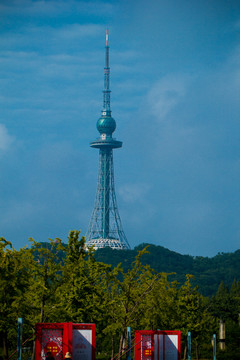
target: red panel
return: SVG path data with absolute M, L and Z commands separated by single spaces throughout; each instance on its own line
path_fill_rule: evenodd
M 73 329 L 80 329 L 91 330 L 91 337 L 92 343 L 90 344 L 91 348 L 92 360 L 95 360 L 95 356 L 96 350 L 95 351 L 96 343 L 95 324 L 74 324 L 70 322 L 68 323 L 39 323 L 35 325 L 36 340 L 35 341 L 35 360 L 45 360 L 47 351 L 51 351 L 52 355 L 55 360 L 63 360 L 67 352 L 70 352 L 72 354 Z
M 135 360 L 150 360 L 154 359 L 154 345 L 153 347 L 154 341 L 153 342 L 154 331 L 152 330 L 148 330 L 150 331 L 145 330 L 147 331 L 135 331 Z
M 72 323 L 38 323 L 35 327 L 36 336 L 35 347 L 35 360 L 45 360 L 46 355 L 47 351 L 51 351 L 52 355 L 54 356 L 55 360 L 63 360 L 64 356 L 65 356 L 66 352 L 71 351 L 72 327 Z
M 135 360 L 150 360 L 154 359 L 154 335 L 163 335 L 162 349 L 163 353 L 163 359 L 165 359 L 165 352 L 167 352 L 167 349 L 165 349 L 167 337 L 165 336 L 172 335 L 177 335 L 178 343 L 178 348 L 177 350 L 178 360 L 182 359 L 181 358 L 181 332 L 179 331 L 175 331 L 145 330 L 138 330 L 140 331 L 135 331 Z M 160 345 L 158 341 L 158 343 L 158 348 Z M 151 342 L 149 345 L 149 341 Z

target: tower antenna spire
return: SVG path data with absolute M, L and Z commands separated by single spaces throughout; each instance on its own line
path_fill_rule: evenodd
M 120 217 L 118 212 L 114 182 L 113 155 L 113 149 L 121 148 L 123 143 L 112 138 L 112 134 L 116 128 L 116 121 L 111 117 L 110 100 L 110 78 L 109 55 L 108 29 L 106 35 L 105 61 L 104 74 L 103 107 L 101 116 L 97 122 L 97 129 L 101 136 L 89 144 L 91 147 L 99 149 L 99 161 L 98 184 L 94 208 L 86 236 L 86 245 L 96 248 L 110 247 L 114 249 L 129 249 L 130 247 L 123 230 Z
M 107 28 L 106 33 L 106 47 L 110 46 L 108 44 L 108 40 L 109 32 Z
M 103 100 L 103 106 L 102 115 L 107 115 L 111 116 L 110 101 L 110 95 L 111 91 L 110 90 L 110 76 L 109 57 L 109 32 L 107 28 L 106 33 L 106 38 L 105 57 L 104 77 L 104 81 Z

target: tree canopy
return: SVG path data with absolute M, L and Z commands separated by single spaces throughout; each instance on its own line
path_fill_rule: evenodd
M 17 326 L 17 318 L 22 316 L 24 325 L 24 340 L 34 334 L 34 325 L 38 322 L 63 322 L 86 323 L 91 322 L 96 324 L 97 338 L 97 350 L 98 358 L 109 358 L 123 349 L 126 343 L 126 331 L 129 326 L 134 330 L 144 329 L 181 330 L 182 334 L 183 356 L 186 357 L 187 332 L 191 330 L 197 358 L 201 352 L 211 352 L 211 338 L 213 333 L 217 331 L 218 320 L 223 318 L 230 323 L 229 327 L 234 334 L 239 334 L 238 315 L 240 311 L 240 286 L 237 280 L 233 281 L 230 291 L 226 284 L 221 283 L 215 295 L 210 298 L 204 297 L 199 291 L 193 276 L 187 273 L 180 283 L 176 277 L 178 268 L 185 266 L 180 261 L 182 255 L 174 253 L 173 256 L 176 260 L 176 272 L 162 272 L 155 269 L 147 263 L 146 259 L 151 256 L 156 263 L 152 246 L 141 246 L 133 251 L 125 251 L 106 249 L 95 251 L 91 248 L 86 250 L 84 237 L 80 237 L 80 231 L 70 231 L 68 239 L 68 245 L 63 244 L 60 239 L 52 240 L 46 243 L 39 243 L 32 240 L 32 247 L 18 250 L 14 249 L 11 243 L 2 238 L 0 240 L 0 345 L 2 354 L 6 360 L 16 346 Z M 166 261 L 169 265 L 168 269 L 174 270 L 173 261 L 169 252 L 165 248 Z M 101 260 L 102 254 L 111 254 L 114 265 Z M 186 255 L 186 263 L 193 268 L 195 259 Z M 234 338 L 229 332 L 229 341 Z M 203 266 L 203 262 L 208 260 L 203 260 L 198 262 Z

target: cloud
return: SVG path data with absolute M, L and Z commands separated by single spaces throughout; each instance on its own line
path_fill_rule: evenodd
M 57 36 L 66 39 L 64 40 L 71 39 L 79 39 L 83 37 L 87 37 L 88 38 L 91 36 L 95 36 L 100 33 L 100 34 L 104 34 L 104 29 L 106 28 L 101 25 L 89 24 L 84 25 L 75 23 L 77 24 L 73 24 L 65 26 L 60 29 L 57 29 L 55 32 Z
M 14 140 L 14 137 L 10 135 L 9 135 L 8 131 L 4 125 L 2 124 L 0 124 L 0 151 L 4 151 L 8 150 L 10 146 Z
M 2 95 L 0 97 L 0 105 L 7 111 L 1 115 L 10 120 L 10 116 L 14 122 L 23 117 L 25 121 L 30 121 L 32 125 L 37 122 L 42 121 L 50 123 L 71 117 L 73 119 L 77 117 L 77 112 L 81 112 L 81 117 L 84 118 L 83 111 L 89 111 L 89 104 L 96 98 L 92 95 L 99 89 L 99 100 L 101 101 L 102 78 L 100 74 L 104 71 L 93 62 L 99 53 L 93 52 L 91 57 L 80 53 L 68 55 L 67 53 L 47 54 L 41 54 L 34 51 L 6 51 L 2 50 L 0 53 L 0 90 Z M 98 77 L 100 84 L 96 84 Z
M 120 187 L 119 189 L 119 193 L 122 198 L 125 202 L 131 203 L 135 203 L 136 201 L 140 201 L 145 197 L 148 192 L 150 188 L 148 184 L 138 183 L 134 183 L 136 184 L 126 184 Z
M 101 36 L 105 31 L 105 27 L 100 24 L 95 24 L 91 23 L 83 24 L 76 22 L 77 23 L 70 24 L 60 23 L 61 25 L 57 27 L 46 24 L 34 25 L 25 23 L 24 26 L 14 27 L 10 29 L 5 29 L 5 32 L 1 31 L 1 37 L 0 42 L 2 50 L 9 50 L 13 49 L 20 51 L 33 51 L 35 48 L 37 53 L 43 54 L 48 53 L 53 54 L 65 52 L 70 53 L 82 51 L 84 45 L 86 51 L 91 43 L 89 42 L 89 38 Z
M 10 1 L 6 0 L 2 0 L 0 5 L 0 9 L 1 13 L 9 14 L 18 16 L 20 15 L 36 17 L 50 17 L 58 15 L 59 16 L 64 16 L 69 15 L 73 13 L 77 14 L 78 13 L 82 15 L 92 15 L 96 14 L 98 15 L 102 14 L 107 15 L 111 15 L 113 10 L 113 5 L 107 2 L 90 1 L 68 0 L 69 1 L 61 0 L 49 0 L 51 1 L 41 0 L 34 1 L 28 0 L 16 0 Z
M 184 76 L 177 76 L 169 75 L 155 83 L 149 92 L 148 97 L 149 110 L 159 121 L 163 120 L 169 113 L 185 96 L 188 85 L 190 79 L 190 75 Z
M 240 18 L 235 24 L 234 28 L 238 30 L 239 28 L 240 30 Z

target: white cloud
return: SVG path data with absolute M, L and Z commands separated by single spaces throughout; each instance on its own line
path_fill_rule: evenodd
M 2 34 L 0 41 L 1 49 L 17 49 L 21 50 L 25 49 L 29 52 L 30 47 L 38 48 L 37 52 L 46 52 L 54 53 L 66 50 L 69 52 L 69 46 L 72 53 L 73 49 L 73 44 L 75 52 L 81 49 L 85 40 L 84 47 L 91 37 L 97 37 L 105 33 L 105 26 L 103 25 L 89 23 L 87 24 L 76 23 L 72 24 L 61 24 L 61 26 L 57 27 L 44 24 L 40 25 L 25 24 L 21 29 L 15 28 L 9 30 Z
M 235 29 L 240 29 L 240 18 L 235 24 Z
M 60 37 L 66 39 L 80 38 L 84 37 L 95 36 L 99 34 L 104 34 L 104 31 L 105 27 L 101 25 L 89 24 L 85 25 L 79 24 L 72 24 L 63 27 L 59 29 L 53 31 Z
M 231 66 L 237 66 L 237 68 L 240 64 L 240 42 L 238 42 L 238 44 L 232 50 L 227 59 L 226 64 L 228 66 L 231 68 Z
M 111 15 L 113 11 L 113 5 L 106 2 L 89 1 L 67 0 L 69 1 L 61 0 L 53 0 L 49 1 L 43 0 L 34 1 L 30 0 L 14 0 L 10 1 L 6 0 L 0 4 L 0 9 L 1 13 L 9 14 L 14 15 L 24 15 L 40 17 L 39 16 L 49 17 L 51 16 L 71 14 L 73 12 L 86 15 L 103 14 L 107 15 Z
M 151 187 L 147 184 L 139 183 L 140 184 L 134 183 L 136 184 L 126 184 L 120 187 L 119 189 L 119 193 L 125 202 L 132 203 L 142 200 L 146 195 L 148 192 L 150 188 Z
M 154 116 L 159 120 L 163 120 L 168 114 L 182 99 L 186 93 L 187 88 L 190 78 L 189 76 L 166 76 L 166 77 L 155 83 L 151 89 L 148 95 L 148 99 L 149 109 Z
M 6 128 L 3 124 L 0 124 L 0 151 L 4 151 L 8 150 L 14 139 L 14 137 L 10 135 L 9 134 Z

